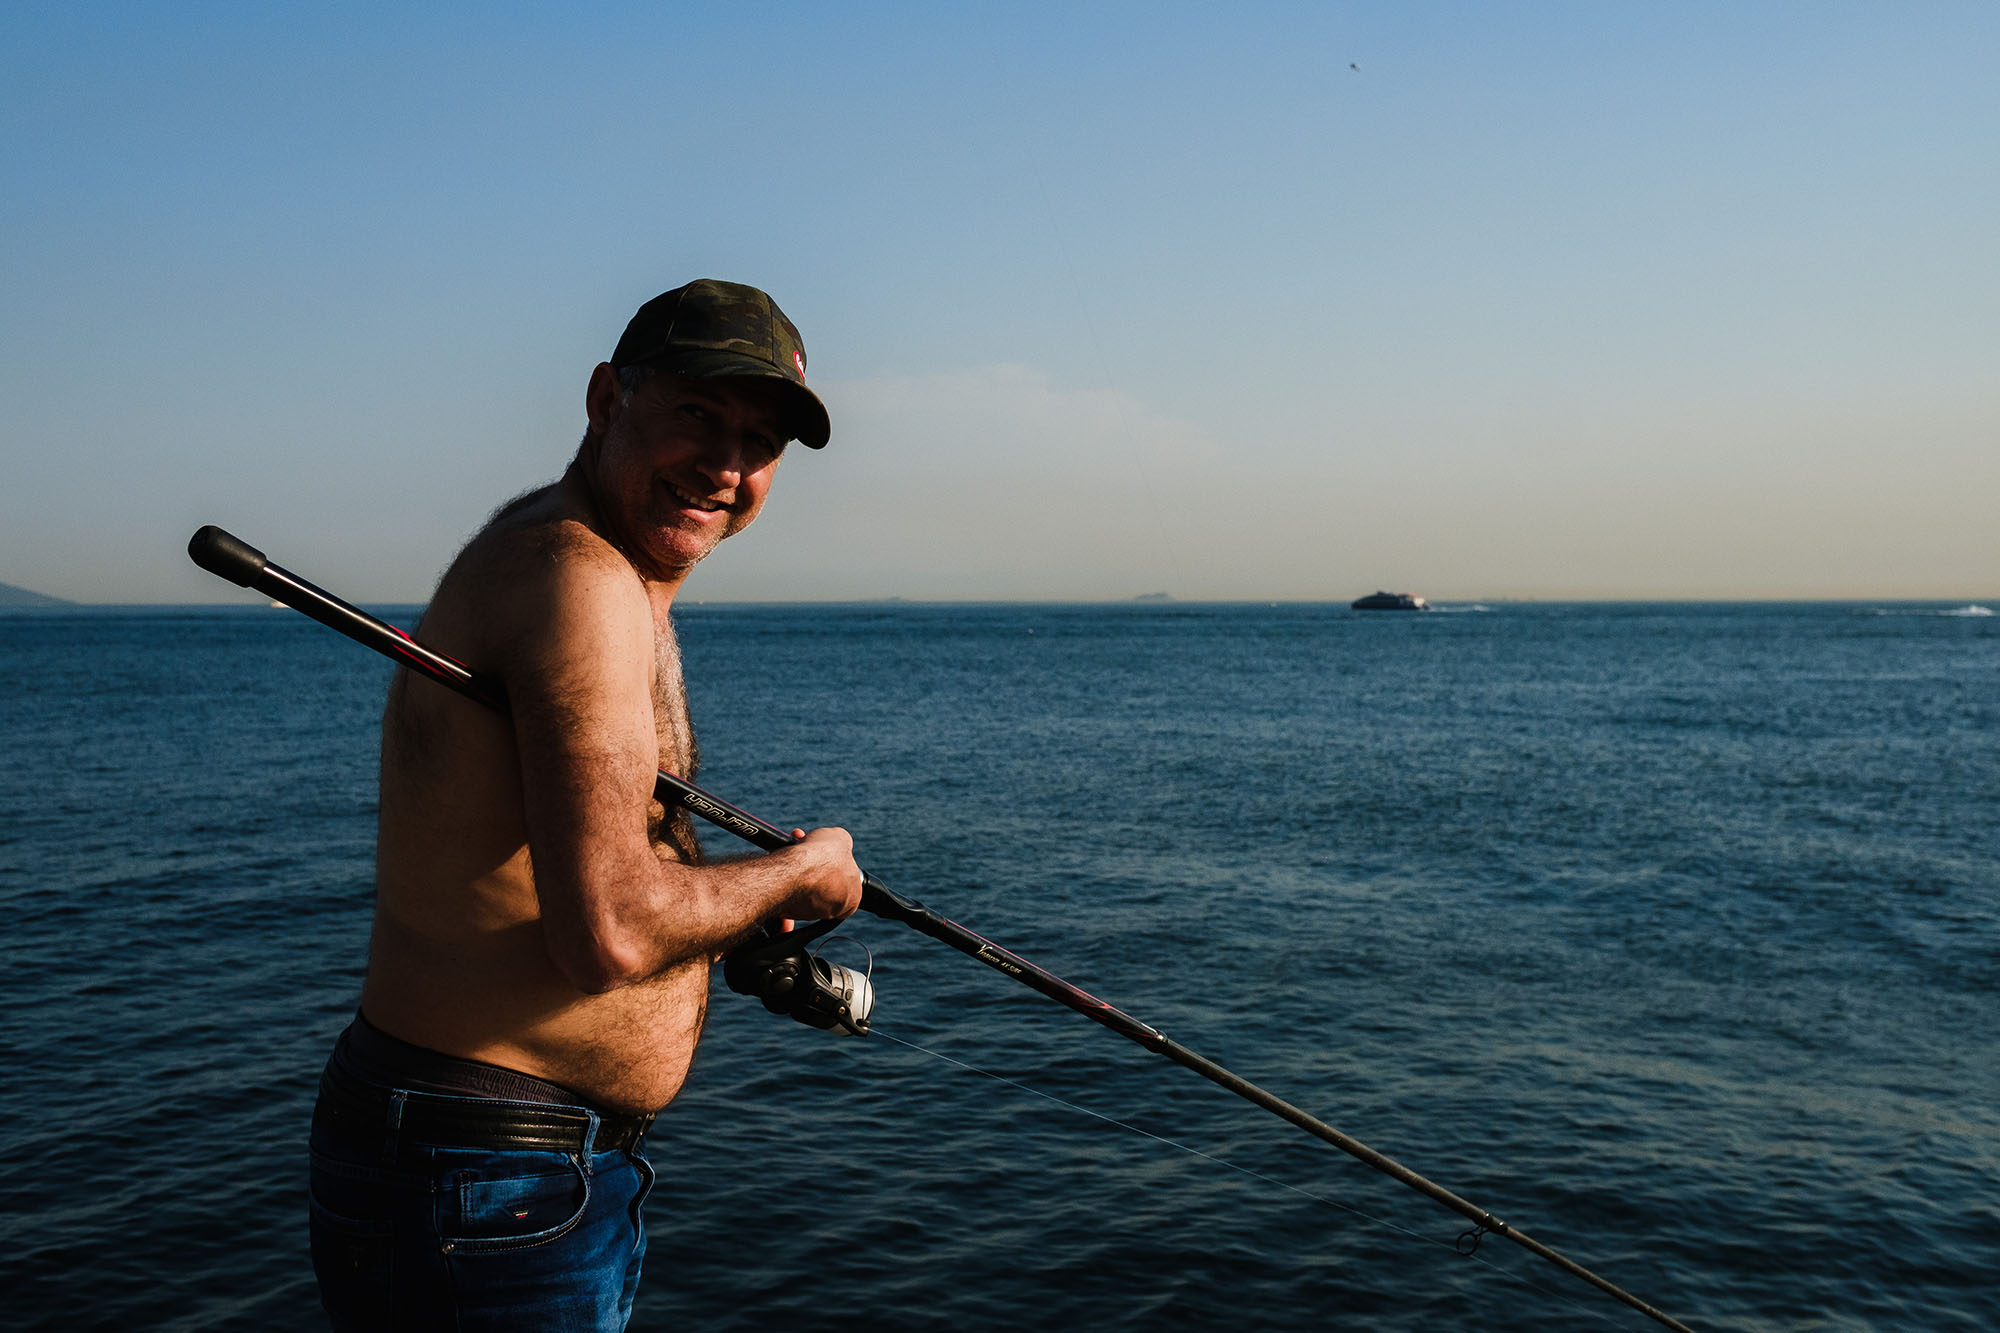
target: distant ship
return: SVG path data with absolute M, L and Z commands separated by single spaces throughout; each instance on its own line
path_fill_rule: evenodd
M 1379 591 L 1351 602 L 1351 609 L 1362 611 L 1424 611 L 1429 609 L 1424 598 L 1410 594 Z

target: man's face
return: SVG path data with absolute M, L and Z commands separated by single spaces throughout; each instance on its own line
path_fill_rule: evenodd
M 726 537 L 748 525 L 760 511 L 788 435 L 778 392 L 754 379 L 700 379 L 659 372 L 627 395 L 608 366 L 600 366 L 592 380 L 587 404 L 593 429 L 601 438 L 596 467 L 597 501 L 618 540 L 657 567 L 651 574 L 682 575 Z

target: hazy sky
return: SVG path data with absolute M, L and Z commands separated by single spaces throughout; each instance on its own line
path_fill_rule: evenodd
M 835 429 L 829 449 L 788 454 L 766 515 L 694 576 L 690 598 L 1348 598 L 1383 586 L 1448 598 L 1530 596 L 2000 597 L 2000 5 L 1903 3 L 759 5 L 6 4 L 0 30 L 0 580 L 85 602 L 241 599 L 184 559 L 188 533 L 215 521 L 353 600 L 421 601 L 453 550 L 497 503 L 560 472 L 581 432 L 584 382 L 640 301 L 698 275 L 764 285 L 799 324 Z

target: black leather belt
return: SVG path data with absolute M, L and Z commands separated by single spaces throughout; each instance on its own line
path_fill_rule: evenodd
M 590 1118 L 584 1110 L 415 1092 L 398 1097 L 387 1089 L 361 1081 L 330 1064 L 322 1078 L 314 1116 L 316 1126 L 343 1137 L 387 1138 L 432 1146 L 583 1152 Z M 598 1113 L 599 1129 L 591 1145 L 593 1152 L 636 1149 L 655 1117 Z

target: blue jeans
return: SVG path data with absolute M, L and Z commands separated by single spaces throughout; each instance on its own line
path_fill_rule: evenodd
M 640 1209 L 653 1181 L 653 1168 L 637 1150 L 593 1151 L 599 1117 L 581 1106 L 590 1128 L 577 1152 L 480 1147 L 411 1141 L 409 1136 L 327 1125 L 317 1115 L 311 1142 L 310 1209 L 311 1248 L 323 1303 L 337 1331 L 455 1330 L 616 1332 L 628 1322 L 647 1244 Z M 410 1102 L 463 1103 L 465 1099 L 407 1091 Z M 533 1104 L 477 1099 L 483 1107 L 550 1110 Z

